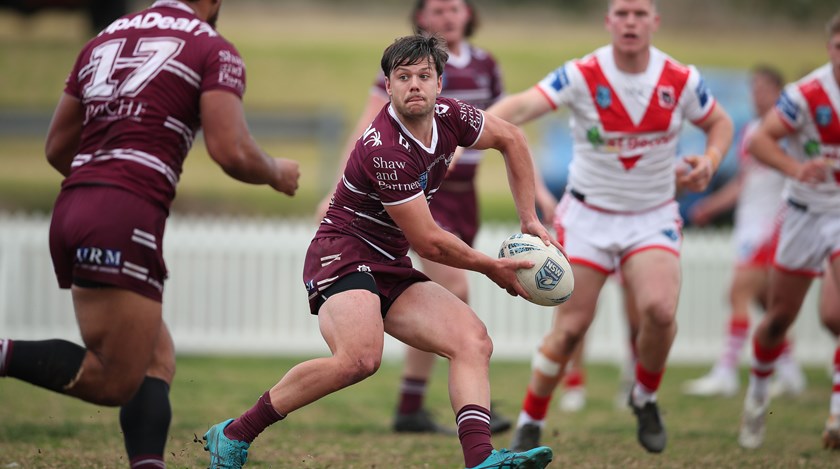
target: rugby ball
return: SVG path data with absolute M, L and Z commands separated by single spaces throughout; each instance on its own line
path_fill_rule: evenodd
M 532 261 L 535 265 L 528 269 L 518 269 L 517 274 L 518 281 L 530 295 L 532 303 L 544 306 L 553 306 L 563 303 L 569 299 L 574 289 L 574 278 L 569 262 L 561 252 L 553 245 L 546 246 L 540 238 L 529 234 L 519 233 L 508 238 L 502 243 L 498 257 Z

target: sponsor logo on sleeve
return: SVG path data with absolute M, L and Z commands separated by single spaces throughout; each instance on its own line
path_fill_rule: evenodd
M 794 123 L 798 121 L 799 111 L 799 107 L 791 98 L 787 92 L 783 91 L 776 103 L 777 108 L 790 122 Z
M 701 108 L 705 108 L 708 103 L 710 99 L 710 92 L 705 80 L 701 77 L 699 82 L 695 90 L 696 95 Z
M 458 100 L 460 111 L 460 119 L 464 122 L 468 123 L 470 127 L 477 131 L 479 130 L 482 120 L 482 116 L 480 112 L 474 107 L 468 104 Z
M 378 131 L 370 124 L 363 134 L 362 138 L 365 146 L 369 146 L 376 147 L 382 145 L 381 137 L 381 133 Z
M 553 78 L 550 84 L 551 88 L 558 92 L 562 91 L 562 89 L 569 85 L 569 79 L 564 66 L 559 68 L 552 73 Z
M 424 171 L 420 176 L 418 182 L 420 186 L 421 189 L 424 190 L 427 188 L 428 178 L 428 171 Z

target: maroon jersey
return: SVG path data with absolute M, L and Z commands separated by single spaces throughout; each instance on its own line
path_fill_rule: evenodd
M 448 165 L 457 146 L 470 147 L 477 141 L 483 128 L 484 116 L 478 109 L 464 102 L 446 98 L 437 98 L 434 113 L 431 147 L 426 147 L 403 126 L 389 103 L 384 107 L 356 143 L 316 238 L 346 235 L 357 237 L 390 259 L 406 256 L 409 246 L 407 240 L 385 210 L 385 206 L 405 203 L 419 197 L 431 198 L 445 177 Z
M 503 88 L 501 76 L 497 63 L 491 54 L 479 48 L 469 44 L 464 44 L 463 52 L 460 56 L 450 55 L 444 69 L 441 96 L 460 100 L 482 110 L 486 109 L 496 102 L 501 95 Z M 467 181 L 472 181 L 475 177 L 481 153 L 477 151 L 467 151 L 459 159 L 458 163 L 447 177 L 448 180 Z M 374 90 L 387 98 L 384 75 L 380 72 Z
M 174 196 L 184 160 L 200 127 L 199 98 L 204 91 L 225 90 L 242 97 L 245 87 L 245 66 L 236 49 L 224 39 L 208 24 L 197 17 L 189 6 L 176 0 L 159 0 L 147 9 L 116 20 L 83 48 L 66 83 L 65 93 L 79 99 L 84 106 L 85 114 L 79 150 L 63 187 L 96 184 L 117 186 L 153 201 L 168 209 Z

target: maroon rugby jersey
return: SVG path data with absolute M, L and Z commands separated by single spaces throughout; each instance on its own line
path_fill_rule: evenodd
M 357 142 L 350 156 L 342 178 L 338 185 L 326 215 L 315 237 L 349 235 L 359 238 L 389 258 L 393 259 L 405 256 L 409 248 L 406 238 L 385 210 L 385 206 L 401 204 L 422 196 L 429 200 L 438 189 L 446 174 L 447 167 L 457 146 L 470 147 L 479 139 L 484 123 L 484 116 L 478 109 L 464 102 L 447 98 L 437 98 L 435 108 L 432 141 L 428 148 L 412 136 L 399 120 L 389 104 L 385 105 Z
M 245 87 L 245 66 L 236 49 L 205 22 L 201 21 L 186 4 L 173 0 L 159 0 L 147 9 L 116 20 L 83 48 L 67 81 L 64 92 L 81 100 L 85 110 L 84 125 L 79 149 L 63 187 L 90 184 L 104 184 L 117 186 L 158 203 L 168 209 L 174 196 L 184 160 L 200 127 L 199 95 L 208 90 L 225 90 L 242 97 Z
M 489 108 L 502 94 L 503 86 L 500 71 L 497 63 L 491 54 L 475 46 L 464 43 L 463 52 L 460 56 L 450 55 L 444 69 L 441 96 L 461 100 L 483 110 Z M 447 177 L 448 180 L 472 181 L 477 173 L 477 165 L 480 160 L 480 151 L 471 151 L 464 154 Z M 388 99 L 385 86 L 385 77 L 380 71 L 374 90 Z

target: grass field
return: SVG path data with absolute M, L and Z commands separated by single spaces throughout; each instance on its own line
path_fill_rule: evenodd
M 840 453 L 821 450 L 820 434 L 827 410 L 830 385 L 824 368 L 808 369 L 809 389 L 796 400 L 778 399 L 771 406 L 767 439 L 763 448 L 757 451 L 743 451 L 735 442 L 742 397 L 727 399 L 701 399 L 682 396 L 679 392 L 680 383 L 707 370 L 696 367 L 672 367 L 664 379 L 660 400 L 669 434 L 669 446 L 662 455 L 647 455 L 635 442 L 635 421 L 628 409 L 615 410 L 613 399 L 617 384 L 617 369 L 608 365 L 589 366 L 588 408 L 578 415 L 561 414 L 553 403 L 544 443 L 552 447 L 556 455 L 551 467 L 599 468 L 608 467 L 639 468 L 827 468 L 840 466 Z M 402 436 L 389 433 L 389 423 L 395 406 L 400 364 L 386 361 L 376 376 L 299 411 L 264 432 L 252 447 L 248 468 L 340 468 L 373 469 L 410 468 L 458 468 L 463 462 L 456 436 Z M 47 392 L 13 380 L 0 380 L 0 468 L 125 468 L 125 462 L 115 409 L 101 408 Z M 171 392 L 174 416 L 167 447 L 167 462 L 170 468 L 206 467 L 206 454 L 197 440 L 210 425 L 243 412 L 298 359 L 287 358 L 178 357 L 178 373 Z M 497 362 L 491 368 L 494 401 L 507 416 L 516 416 L 529 372 L 527 363 Z M 446 363 L 438 363 L 427 404 L 447 425 L 454 420 L 445 391 Z M 493 438 L 497 448 L 509 444 L 510 433 Z
M 288 113 L 335 112 L 345 120 L 344 130 L 333 139 L 343 143 L 365 103 L 367 92 L 377 71 L 381 52 L 395 37 L 409 33 L 406 11 L 391 8 L 358 10 L 338 4 L 335 9 L 277 2 L 243 6 L 232 2 L 226 5 L 219 26 L 221 32 L 238 46 L 248 66 L 248 89 L 244 104 L 251 110 Z M 61 93 L 63 81 L 87 35 L 81 15 L 38 15 L 27 21 L 0 11 L 0 108 L 50 111 Z M 566 60 L 583 55 L 610 40 L 599 21 L 566 16 L 559 11 L 516 8 L 504 10 L 482 10 L 482 23 L 474 42 L 492 51 L 500 62 L 509 93 L 525 89 Z M 254 188 L 228 180 L 206 155 L 199 140 L 187 163 L 175 211 L 220 211 L 278 216 L 309 216 L 331 182 L 338 155 L 321 155 L 318 141 L 285 142 L 269 139 L 263 143 L 272 154 L 301 160 L 304 170 L 299 195 L 291 201 L 264 188 Z M 821 30 L 718 28 L 713 32 L 704 26 L 665 25 L 655 39 L 656 45 L 688 64 L 745 69 L 759 62 L 771 63 L 783 69 L 791 79 L 826 61 Z M 59 176 L 43 161 L 42 141 L 36 137 L 0 138 L 0 208 L 48 211 L 58 189 Z M 479 175 L 483 220 L 509 220 L 515 216 L 504 179 L 501 158 L 490 157 Z M 538 131 L 533 127 L 527 129 L 535 142 Z

